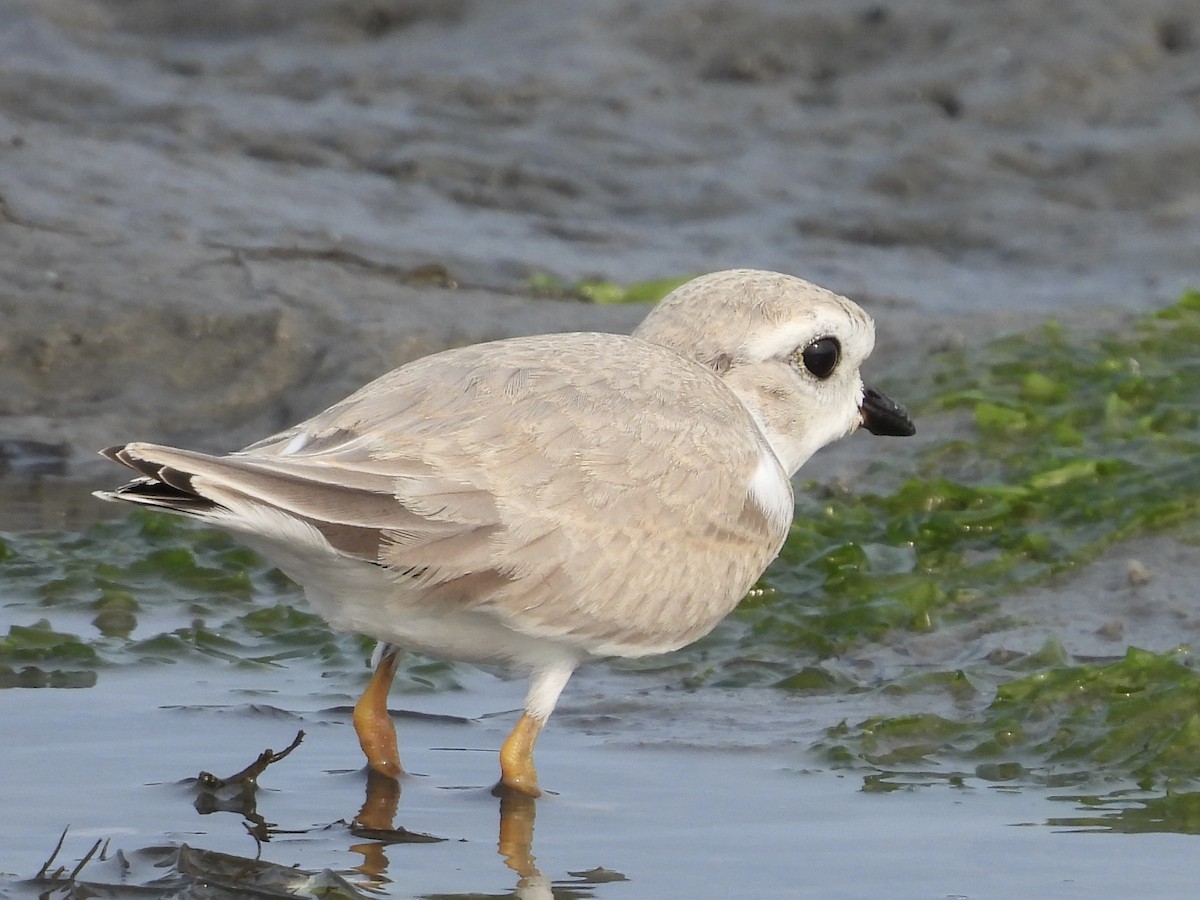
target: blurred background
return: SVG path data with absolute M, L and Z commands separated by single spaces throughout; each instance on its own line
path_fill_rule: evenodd
M 1193 0 L 1108 0 L 846 3 L 841 0 L 490 2 L 463 0 L 5 0 L 0 7 L 0 414 L 10 469 L 47 451 L 86 473 L 95 448 L 137 436 L 227 450 L 308 415 L 397 363 L 448 345 L 535 331 L 632 328 L 645 312 L 535 295 L 534 286 L 596 280 L 624 284 L 747 265 L 792 272 L 855 298 L 881 320 L 878 370 L 1027 312 L 1087 322 L 1102 309 L 1146 311 L 1174 300 L 1200 269 L 1200 15 Z

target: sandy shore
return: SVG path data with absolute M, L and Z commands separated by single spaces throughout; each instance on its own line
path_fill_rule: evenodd
M 448 345 L 534 331 L 632 328 L 644 311 L 528 297 L 530 273 L 629 281 L 746 265 L 792 271 L 857 298 L 880 319 L 878 372 L 948 341 L 1048 314 L 1093 320 L 1099 310 L 1137 311 L 1164 304 L 1197 279 L 1200 197 L 1200 14 L 1191 0 L 865 4 L 756 0 L 750 3 L 593 1 L 588 4 L 229 0 L 162 4 L 154 0 L 10 0 L 0 8 L 0 378 L 5 464 L 21 471 L 47 450 L 69 474 L 90 475 L 94 448 L 135 436 L 229 449 L 315 411 L 392 365 Z

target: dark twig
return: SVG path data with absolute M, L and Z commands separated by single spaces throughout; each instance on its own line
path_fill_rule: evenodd
M 90 851 L 86 854 L 75 868 L 66 879 L 66 883 L 72 883 L 79 873 L 98 851 L 103 843 L 103 839 L 97 839 Z
M 39 882 L 45 879 L 48 870 L 57 857 L 63 845 L 70 826 L 68 824 L 64 829 L 57 843 L 50 856 L 43 865 L 34 878 L 34 882 Z
M 255 783 L 257 778 L 268 766 L 283 759 L 298 747 L 302 741 L 305 734 L 304 730 L 299 730 L 295 738 L 287 748 L 277 753 L 270 749 L 263 751 L 255 761 L 245 768 L 229 778 L 221 779 L 207 772 L 202 772 L 198 777 L 198 781 L 201 787 L 208 790 L 218 790 L 232 784 L 239 784 L 246 785 Z

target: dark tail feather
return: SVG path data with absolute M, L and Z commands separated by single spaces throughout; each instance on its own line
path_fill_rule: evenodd
M 142 476 L 111 491 L 97 491 L 96 496 L 108 500 L 118 500 L 175 511 L 189 515 L 199 515 L 217 508 L 217 504 L 197 493 L 193 488 L 191 474 L 168 466 L 158 465 L 124 452 L 125 444 L 100 450 L 100 454 L 113 461 L 120 463 L 139 472 Z

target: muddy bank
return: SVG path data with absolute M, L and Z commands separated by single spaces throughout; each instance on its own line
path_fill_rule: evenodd
M 1090 319 L 1098 308 L 1138 311 L 1167 302 L 1196 280 L 1200 221 L 1200 13 L 1190 0 L 1042 3 L 1021 0 L 957 7 L 925 0 L 900 6 L 760 0 L 747 4 L 607 0 L 569 8 L 538 3 L 223 0 L 216 3 L 9 0 L 0 7 L 0 407 L 4 436 L 59 446 L 71 472 L 90 471 L 92 449 L 135 435 L 214 448 L 237 446 L 322 407 L 390 366 L 440 347 L 529 331 L 631 328 L 643 311 L 530 297 L 529 274 L 635 280 L 749 264 L 797 273 L 858 298 L 882 320 L 878 371 L 941 342 L 1045 313 Z

